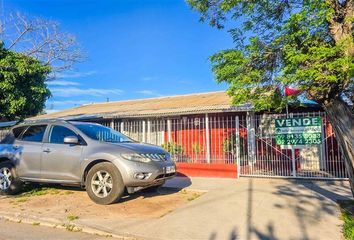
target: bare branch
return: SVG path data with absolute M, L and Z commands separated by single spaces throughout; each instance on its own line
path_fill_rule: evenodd
M 57 22 L 45 19 L 30 17 L 17 13 L 9 16 L 9 17 L 3 24 L 1 30 L 4 35 L 4 39 L 5 47 L 14 51 L 23 53 L 40 61 L 44 64 L 49 65 L 52 67 L 53 72 L 59 72 L 72 68 L 75 63 L 82 61 L 85 59 L 76 38 L 72 34 L 61 32 L 59 23 Z

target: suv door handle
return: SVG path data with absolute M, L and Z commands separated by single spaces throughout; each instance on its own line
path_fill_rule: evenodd
M 47 148 L 43 150 L 43 152 L 48 153 L 50 153 L 52 151 L 48 148 Z

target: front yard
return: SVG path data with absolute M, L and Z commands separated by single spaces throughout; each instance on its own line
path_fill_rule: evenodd
M 17 221 L 20 222 L 24 219 L 32 219 L 32 225 L 40 225 L 42 220 L 65 228 L 70 231 L 81 231 L 80 226 L 88 222 L 93 224 L 97 223 L 121 220 L 126 222 L 143 221 L 164 217 L 179 207 L 198 198 L 203 193 L 189 190 L 181 190 L 169 188 L 161 188 L 157 191 L 147 189 L 133 194 L 124 196 L 118 203 L 110 205 L 97 205 L 91 201 L 84 190 L 74 188 L 55 186 L 40 186 L 34 187 L 28 186 L 22 194 L 15 196 L 1 196 L 0 201 L 0 214 L 5 215 L 16 216 Z

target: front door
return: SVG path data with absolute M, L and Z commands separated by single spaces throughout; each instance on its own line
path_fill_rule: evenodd
M 77 134 L 72 130 L 64 126 L 58 125 L 52 125 L 49 130 L 48 136 L 48 140 L 43 144 L 43 151 L 41 169 L 41 176 L 43 180 L 49 180 L 55 182 L 81 182 L 81 157 L 82 151 L 84 146 L 80 145 L 64 144 L 64 138 L 68 136 L 77 136 Z

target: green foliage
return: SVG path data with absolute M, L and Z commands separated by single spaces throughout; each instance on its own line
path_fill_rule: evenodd
M 343 222 L 344 220 L 343 229 L 343 234 L 345 238 L 345 239 L 350 240 L 354 239 L 354 217 L 347 212 L 343 212 L 342 214 Z
M 182 145 L 180 145 L 174 142 L 169 142 L 162 144 L 162 148 L 163 148 L 168 152 L 171 154 L 181 154 L 183 153 L 183 149 Z
M 19 198 L 27 198 L 37 196 L 41 196 L 49 194 L 51 195 L 55 195 L 60 193 L 60 191 L 58 189 L 54 188 L 44 187 L 40 187 L 28 185 L 25 185 L 27 186 L 23 189 L 23 193 L 17 196 Z
M 345 200 L 338 202 L 341 208 L 342 215 L 342 219 L 344 222 L 342 227 L 342 231 L 345 239 L 348 240 L 353 240 L 354 238 L 354 201 L 350 200 L 345 201 Z
M 297 99 L 285 97 L 283 93 L 284 86 L 293 86 L 305 91 L 308 98 L 323 103 L 332 99 L 339 99 L 342 94 L 354 100 L 354 52 L 353 29 L 354 10 L 348 6 L 354 3 L 348 1 L 327 0 L 288 1 L 268 0 L 187 0 L 191 7 L 200 12 L 202 21 L 209 21 L 210 25 L 220 28 L 228 27 L 235 43 L 234 49 L 230 49 L 219 52 L 211 56 L 212 68 L 218 83 L 225 82 L 229 84 L 228 94 L 233 97 L 233 104 L 252 102 L 256 110 L 282 109 L 286 102 Z M 330 31 L 337 27 L 344 31 Z M 230 20 L 235 20 L 233 24 Z
M 235 153 L 238 146 L 237 147 L 236 140 L 236 136 L 235 134 L 231 134 L 231 135 L 224 139 L 222 146 L 223 144 L 223 152 L 226 153 Z
M 43 110 L 45 102 L 51 94 L 45 83 L 45 79 L 50 72 L 51 68 L 30 57 L 4 49 L 0 41 L 0 119 L 5 119 L 9 120 L 18 119 L 22 119 L 29 116 L 33 116 L 39 113 Z
M 236 151 L 238 147 L 240 153 L 241 158 L 245 153 L 244 152 L 244 146 L 243 142 L 245 140 L 242 138 L 240 138 L 240 143 L 241 144 L 237 145 L 237 140 L 236 142 L 237 137 L 236 134 L 233 133 L 228 136 L 228 137 L 224 139 L 222 144 L 223 148 L 223 152 L 226 153 L 236 154 Z
M 203 151 L 203 149 L 201 145 L 199 144 L 201 143 L 195 142 L 192 144 L 192 147 L 193 153 L 198 154 L 202 153 Z
M 73 221 L 79 219 L 79 216 L 73 215 L 68 215 L 67 218 L 69 221 Z

